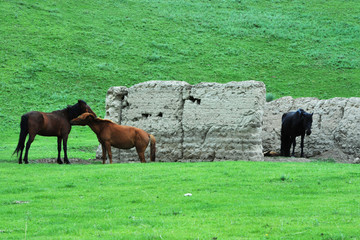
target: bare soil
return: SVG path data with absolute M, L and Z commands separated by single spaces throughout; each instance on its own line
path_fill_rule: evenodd
M 71 158 L 73 159 L 69 159 L 70 163 L 73 164 L 92 164 L 96 163 L 101 162 L 101 160 L 91 159 L 87 160 L 75 158 Z M 31 161 L 31 160 L 28 162 L 33 163 L 42 163 L 57 164 L 56 158 L 46 158 L 44 159 L 39 159 Z
M 264 161 L 273 162 L 310 162 L 315 161 L 315 159 L 307 158 L 287 157 L 264 157 Z M 90 164 L 97 164 L 102 163 L 102 160 L 98 159 L 91 159 L 87 160 L 75 158 L 73 159 L 69 159 L 70 163 L 73 164 L 85 164 L 83 165 Z M 56 159 L 57 158 L 46 158 L 42 159 L 39 159 L 31 161 L 30 159 L 30 163 L 40 163 L 57 164 Z
M 275 162 L 312 162 L 316 160 L 314 159 L 308 158 L 292 157 L 264 157 L 264 161 Z

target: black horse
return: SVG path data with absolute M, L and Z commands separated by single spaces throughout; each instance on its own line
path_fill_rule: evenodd
M 28 152 L 32 142 L 33 142 L 36 135 L 47 136 L 57 136 L 58 142 L 58 154 L 57 163 L 62 164 L 60 156 L 61 148 L 61 141 L 63 141 L 64 155 L 64 162 L 68 164 L 70 163 L 67 156 L 67 141 L 71 128 L 70 121 L 83 113 L 88 112 L 93 113 L 96 117 L 96 115 L 86 103 L 82 100 L 77 100 L 79 102 L 72 106 L 69 106 L 63 110 L 59 110 L 48 113 L 40 112 L 36 111 L 32 111 L 22 115 L 20 125 L 20 132 L 18 144 L 13 154 L 19 154 L 20 151 L 19 164 L 23 163 L 22 162 L 22 157 L 26 136 L 30 135 L 26 144 L 26 149 L 24 159 L 24 161 L 27 165 L 28 161 Z
M 290 156 L 290 152 L 291 144 L 293 144 L 292 156 L 294 156 L 295 147 L 296 143 L 296 137 L 301 135 L 301 157 L 304 157 L 303 149 L 304 145 L 304 139 L 305 133 L 310 136 L 311 132 L 312 123 L 313 119 L 312 118 L 313 114 L 308 113 L 303 110 L 304 109 L 300 109 L 295 112 L 291 112 L 283 114 L 282 118 L 281 139 L 281 151 L 280 156 Z

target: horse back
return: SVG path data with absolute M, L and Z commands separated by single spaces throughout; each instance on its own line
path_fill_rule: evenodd
M 42 112 L 36 111 L 32 111 L 23 115 L 22 117 L 25 117 L 26 120 L 27 118 L 28 124 L 29 133 L 33 133 L 36 134 L 43 128 L 44 122 L 44 118 Z
M 284 113 L 282 117 L 282 130 L 281 130 L 283 134 L 291 136 L 298 136 L 302 134 L 303 134 L 304 130 L 301 123 L 301 119 L 299 114 L 297 113 L 299 112 L 287 112 L 289 113 Z
M 135 145 L 136 132 L 136 128 L 128 126 L 119 125 L 114 123 L 115 124 L 110 124 L 111 130 L 111 141 L 113 146 L 124 149 L 128 149 L 134 147 Z
M 143 139 L 149 140 L 149 135 L 143 130 L 135 127 L 129 126 L 120 125 L 109 121 L 103 123 L 104 125 L 99 137 L 102 141 L 109 141 L 112 146 L 115 147 L 122 149 L 129 149 L 135 147 Z

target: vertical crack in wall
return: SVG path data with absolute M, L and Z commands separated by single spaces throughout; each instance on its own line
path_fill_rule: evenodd
M 181 133 L 180 143 L 181 145 L 180 156 L 180 160 L 183 160 L 184 156 L 184 143 L 185 133 L 183 125 L 184 109 L 186 99 L 184 97 L 184 87 L 182 90 L 181 101 L 181 103 L 179 107 L 180 115 L 179 113 L 180 119 L 178 119 Z
M 122 112 L 123 108 L 128 107 L 129 105 L 129 103 L 127 101 L 128 92 L 126 93 L 122 95 L 121 94 L 120 106 L 119 110 L 120 109 L 118 122 L 121 126 L 122 120 Z
M 207 136 L 209 132 L 212 127 L 207 127 L 207 129 L 206 129 L 204 134 L 203 137 L 202 144 L 200 145 L 204 145 L 207 138 Z
M 343 121 L 345 113 L 345 108 L 347 107 L 349 100 L 347 100 L 344 106 L 340 106 L 340 118 L 338 121 L 338 125 L 334 130 L 332 137 L 334 145 L 337 151 L 347 154 L 351 155 L 351 153 L 349 154 L 347 150 L 346 152 L 347 149 L 344 149 L 343 140 L 345 140 L 347 135 L 346 130 L 341 127 L 340 128 L 340 123 Z
M 118 123 L 120 126 L 122 123 L 122 116 L 123 108 L 128 107 L 129 105 L 128 101 L 127 103 L 128 90 L 127 89 L 126 93 L 120 95 L 120 105 L 119 110 L 120 108 Z M 121 149 L 117 148 L 119 158 L 118 159 L 119 162 L 121 162 Z

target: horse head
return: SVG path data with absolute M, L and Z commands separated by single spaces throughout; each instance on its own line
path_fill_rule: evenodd
M 303 123 L 303 126 L 307 135 L 310 135 L 311 133 L 311 129 L 313 120 L 312 116 L 313 118 L 313 113 L 311 113 L 311 114 L 304 111 L 305 110 L 299 109 L 302 110 L 301 113 L 301 119 Z
M 81 113 L 92 113 L 95 117 L 97 116 L 92 110 L 89 105 L 87 105 L 85 101 L 81 100 L 78 100 L 78 103 L 80 107 L 81 111 Z
M 86 102 L 82 100 L 78 100 L 78 102 L 74 105 L 70 106 L 69 104 L 68 107 L 66 109 L 68 113 L 69 119 L 70 120 L 71 120 L 84 113 L 91 113 L 96 116 L 96 115 L 92 110 L 86 103 Z
M 97 116 L 92 113 L 91 113 L 86 112 L 82 114 L 76 118 L 72 119 L 70 122 L 71 125 L 79 125 L 83 126 L 87 125 L 96 118 L 96 117 Z

